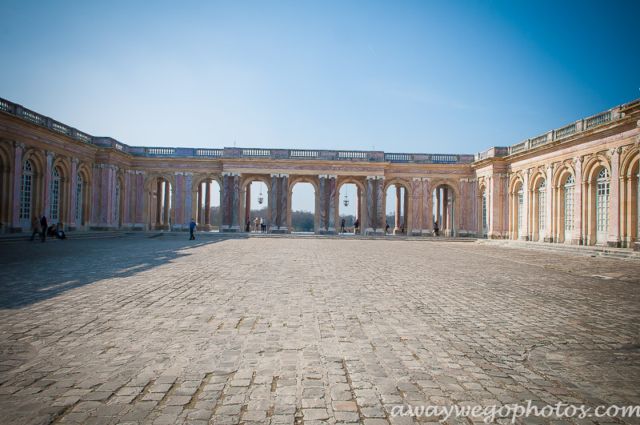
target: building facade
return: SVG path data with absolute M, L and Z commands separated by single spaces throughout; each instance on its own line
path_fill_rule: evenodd
M 67 230 L 186 230 L 191 216 L 197 219 L 199 229 L 209 229 L 210 184 L 217 182 L 220 188 L 221 231 L 242 232 L 251 210 L 250 183 L 257 181 L 265 184 L 269 233 L 288 233 L 291 228 L 291 205 L 293 186 L 306 181 L 315 187 L 315 233 L 335 234 L 340 214 L 339 190 L 343 184 L 355 184 L 357 214 L 363 234 L 374 235 L 385 234 L 387 189 L 396 187 L 396 233 L 401 225 L 410 235 L 432 235 L 435 223 L 446 235 L 633 248 L 638 238 L 640 99 L 508 147 L 495 147 L 475 155 L 385 153 L 378 151 L 347 151 L 232 148 L 216 149 L 133 147 L 108 137 L 95 137 L 6 100 L 0 99 L 0 184 L 1 194 L 0 219 L 2 233 L 30 231 L 33 220 L 43 214 L 52 222 L 60 222 Z

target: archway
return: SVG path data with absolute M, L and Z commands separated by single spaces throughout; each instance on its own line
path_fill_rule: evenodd
M 173 182 L 170 176 L 162 174 L 160 175 L 153 175 L 148 178 L 145 183 L 146 203 L 146 222 L 149 230 L 170 230 L 171 222 L 171 211 L 173 203 Z
M 405 185 L 394 182 L 390 182 L 387 187 L 384 194 L 385 198 L 384 207 L 385 205 L 385 223 L 383 223 L 383 227 L 390 226 L 389 233 L 396 235 L 406 235 L 408 228 L 408 208 L 409 204 L 408 199 L 408 189 Z
M 270 219 L 271 215 L 270 210 L 271 206 L 270 197 L 270 187 L 269 182 L 265 176 L 256 175 L 247 177 L 243 182 L 240 197 L 240 208 L 242 213 L 240 223 L 241 231 L 246 231 L 247 221 L 249 222 L 250 231 L 263 233 L 268 231 L 268 226 L 263 226 L 264 223 L 270 224 Z
M 316 188 L 311 181 L 304 179 L 298 179 L 291 182 L 290 189 L 291 193 L 290 200 L 289 217 L 288 219 L 290 232 L 303 233 L 313 233 L 318 231 L 319 224 L 316 201 Z
M 340 182 L 338 187 L 337 194 L 338 198 L 336 201 L 336 215 L 337 231 L 340 233 L 349 233 L 358 234 L 362 233 L 364 216 L 362 211 L 366 211 L 366 201 L 364 197 L 365 192 L 362 183 L 354 179 L 347 179 Z M 342 227 L 342 220 L 344 220 L 344 230 Z
M 433 201 L 433 212 L 434 228 L 436 224 L 439 229 L 439 234 L 445 236 L 456 236 L 458 223 L 456 219 L 457 211 L 457 192 L 454 187 L 447 183 L 435 183 L 432 193 Z
M 206 176 L 198 181 L 194 185 L 196 193 L 195 200 L 196 204 L 194 216 L 197 226 L 197 230 L 203 231 L 218 230 L 222 224 L 221 199 L 222 194 L 219 181 L 214 176 Z

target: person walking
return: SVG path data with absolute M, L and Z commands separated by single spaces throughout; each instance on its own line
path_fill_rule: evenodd
M 251 223 L 250 218 L 247 218 L 246 221 L 246 225 L 245 230 L 246 232 L 250 232 L 251 228 Z
M 385 233 L 385 235 L 387 235 L 389 231 L 389 227 L 390 227 L 388 222 L 386 222 Z
M 32 219 L 32 225 L 33 231 L 30 240 L 32 242 L 36 234 L 40 234 L 41 242 L 45 243 L 45 234 L 38 219 L 34 216 Z
M 439 222 L 435 221 L 434 226 L 434 234 L 435 236 L 439 236 L 439 232 L 438 223 Z
M 48 227 L 47 219 L 43 212 L 41 215 L 40 220 L 40 225 L 42 232 L 43 239 L 44 239 L 46 235 L 45 232 L 47 231 Z
M 265 233 L 267 232 L 267 229 L 268 221 L 265 217 L 262 222 L 262 232 Z
M 404 236 L 405 232 L 404 222 L 402 222 L 400 228 L 402 236 L 403 234 Z
M 359 228 L 359 219 L 356 219 L 354 223 L 354 234 L 356 234 L 358 232 Z
M 346 221 L 344 217 L 341 221 L 341 233 L 345 233 L 345 227 Z
M 259 228 L 260 222 L 260 220 L 257 216 L 254 221 L 254 230 L 257 234 Z
M 191 217 L 189 225 L 190 236 L 189 240 L 195 240 L 194 231 L 196 227 L 196 223 L 193 217 L 192 219 Z

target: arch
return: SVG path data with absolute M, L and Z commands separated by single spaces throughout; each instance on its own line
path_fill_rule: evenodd
M 175 223 L 175 175 L 173 174 L 158 172 L 151 172 L 145 179 L 144 185 L 143 222 L 147 224 L 149 230 L 171 230 L 170 223 Z M 167 201 L 163 201 L 166 193 L 165 187 L 160 195 L 158 192 L 158 182 L 169 185 L 169 210 L 162 210 L 163 206 L 165 209 Z
M 93 195 L 92 184 L 93 184 L 91 166 L 87 163 L 83 162 L 78 164 L 77 169 L 77 176 L 81 177 L 82 181 L 81 189 L 81 193 L 78 193 L 78 184 L 76 184 L 76 225 L 77 229 L 88 229 L 88 224 L 90 223 L 92 215 L 92 199 Z M 78 195 L 82 195 L 79 198 Z
M 592 156 L 585 161 L 583 179 L 583 217 L 585 218 L 586 230 L 584 237 L 587 245 L 607 245 L 608 233 L 609 216 L 611 209 L 610 204 L 613 197 L 609 196 L 611 185 L 611 177 L 608 178 L 608 182 L 598 181 L 598 177 L 604 169 L 610 177 L 612 174 L 611 166 L 607 157 L 602 152 Z M 603 217 L 604 213 L 608 217 Z
M 456 236 L 458 233 L 458 227 L 460 220 L 460 209 L 457 204 L 460 197 L 460 189 L 457 181 L 449 179 L 444 179 L 436 178 L 432 183 L 431 190 L 431 196 L 434 197 L 433 208 L 437 210 L 439 203 L 437 194 L 440 189 L 447 188 L 447 209 L 446 220 L 445 217 L 445 208 L 442 208 L 444 223 L 438 218 L 439 212 L 436 212 L 433 217 L 434 221 L 437 221 L 442 233 L 447 236 Z M 449 193 L 449 189 L 451 189 L 451 193 Z M 450 197 L 451 202 L 448 201 Z M 444 203 L 443 199 L 440 201 Z M 444 190 L 442 194 L 444 196 Z
M 359 178 L 351 176 L 340 176 L 336 186 L 336 195 L 337 197 L 335 222 L 339 224 L 340 222 L 340 210 L 342 207 L 342 203 L 340 200 L 340 195 L 342 187 L 347 184 L 352 184 L 357 187 L 355 197 L 359 206 L 359 212 L 356 204 L 356 219 L 359 219 L 359 226 L 358 232 L 362 233 L 362 228 L 367 212 L 366 201 L 366 185 L 362 178 Z M 358 200 L 358 190 L 360 194 L 360 198 Z
M 404 227 L 405 232 L 409 232 L 413 223 L 409 223 L 408 219 L 409 217 L 409 196 L 412 192 L 410 181 L 396 178 L 392 178 L 388 180 L 384 180 L 383 189 L 383 198 L 382 202 L 383 208 L 383 222 L 390 224 L 393 234 L 397 235 L 402 234 L 402 230 Z M 394 216 L 400 211 L 402 211 L 402 215 L 395 218 L 395 222 L 389 223 L 388 218 L 389 210 L 387 212 L 388 192 L 392 186 L 396 187 L 396 191 L 394 195 L 396 201 L 394 211 Z M 398 196 L 398 188 L 403 189 L 400 191 L 402 194 L 402 201 Z
M 552 214 L 552 237 L 555 242 L 562 243 L 570 243 L 573 236 L 575 215 L 575 169 L 569 164 L 565 162 L 558 167 L 553 174 L 552 179 L 552 185 L 553 195 L 551 208 Z
M 290 179 L 288 187 L 287 200 L 287 222 L 286 224 L 288 229 L 292 230 L 292 219 L 293 211 L 292 207 L 293 201 L 293 191 L 295 186 L 300 183 L 310 183 L 314 190 L 314 225 L 313 229 L 314 233 L 318 233 L 320 230 L 320 212 L 319 177 L 312 175 L 299 175 Z M 336 203 L 336 214 L 338 210 L 338 207 Z M 337 188 L 337 181 L 336 186 Z M 328 187 L 327 192 L 328 194 Z M 327 219 L 328 221 L 328 214 Z
M 190 195 L 192 200 L 192 214 L 197 224 L 197 230 L 204 231 L 210 231 L 213 225 L 221 225 L 222 221 L 222 175 L 219 173 L 204 173 L 193 176 L 192 191 Z M 210 210 L 206 213 L 206 185 L 208 182 L 211 186 L 209 191 L 215 192 L 212 186 L 214 182 L 218 187 L 219 191 L 218 196 L 218 202 L 219 208 L 218 215 L 212 224 Z M 209 201 L 216 199 L 209 192 Z
M 253 210 L 253 205 L 251 200 L 253 188 L 252 184 L 257 182 L 265 185 L 266 194 L 263 194 L 263 199 L 266 200 L 266 205 L 260 204 L 259 210 L 266 208 L 264 213 L 257 213 L 261 219 L 267 219 L 270 227 L 272 203 L 270 194 L 272 177 L 267 174 L 254 174 L 242 174 L 239 189 L 239 206 L 240 210 L 239 219 L 239 226 L 241 231 L 246 231 L 246 221 L 249 220 L 249 230 L 254 229 L 256 217 L 252 217 L 251 211 Z
M 632 248 L 639 239 L 640 233 L 640 155 L 638 147 L 634 146 L 624 149 L 624 156 L 621 161 L 620 174 L 620 213 L 621 221 L 620 225 L 621 241 L 622 247 Z

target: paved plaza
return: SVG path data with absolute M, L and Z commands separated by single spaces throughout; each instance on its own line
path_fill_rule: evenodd
M 117 238 L 7 244 L 0 246 L 0 401 L 1 423 L 74 423 L 97 424 L 134 423 L 270 423 L 274 424 L 357 423 L 371 424 L 437 422 L 439 417 L 392 416 L 394 406 L 487 406 L 531 402 L 540 407 L 564 402 L 595 407 L 599 405 L 640 405 L 640 263 L 481 245 L 471 242 L 301 237 L 187 240 L 186 235 L 150 238 L 144 235 Z M 530 423 L 620 423 L 619 419 L 529 418 Z M 478 423 L 482 420 L 450 417 L 446 423 Z

